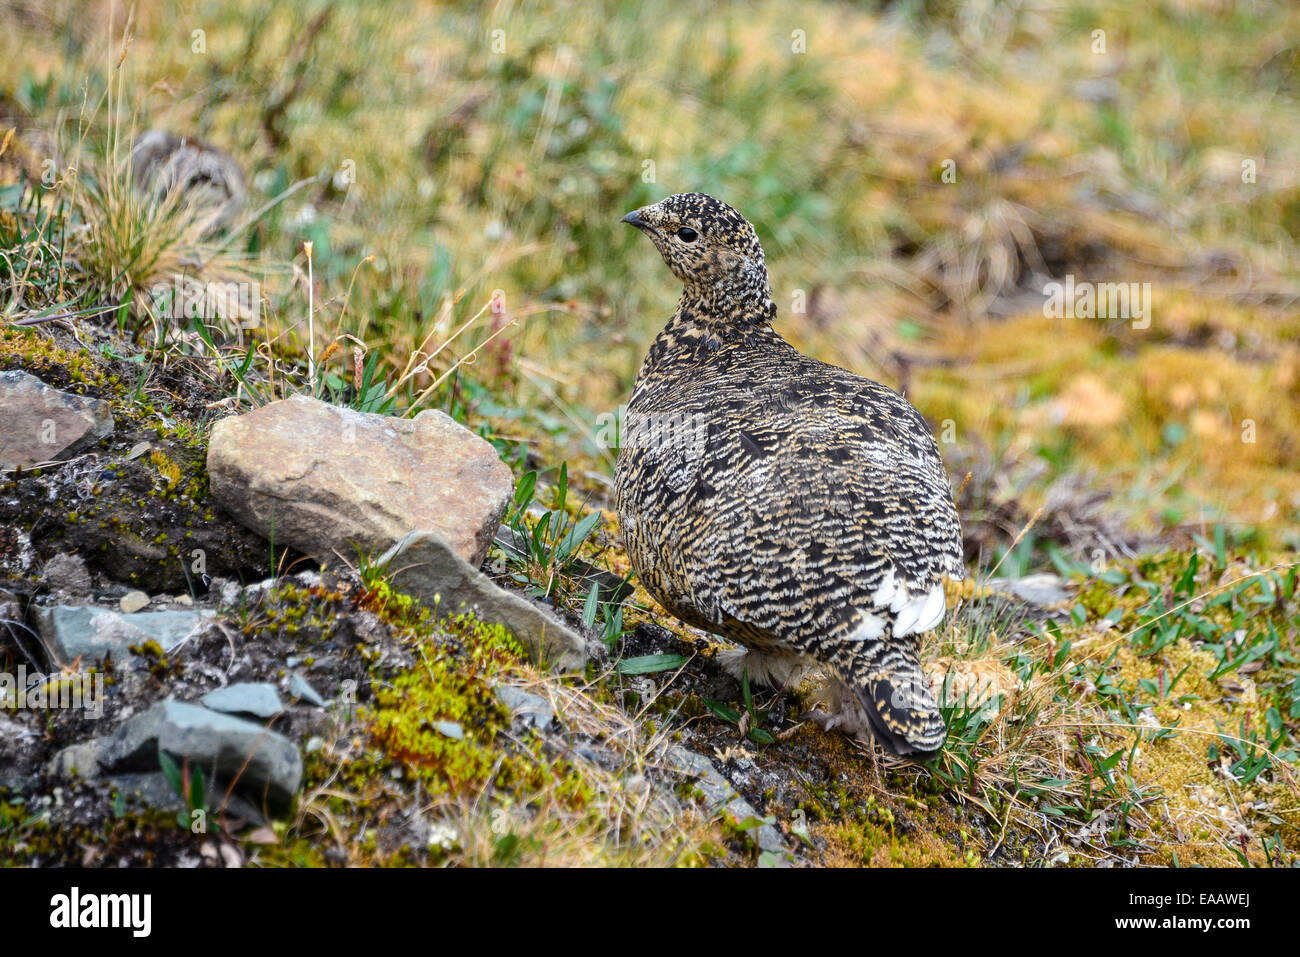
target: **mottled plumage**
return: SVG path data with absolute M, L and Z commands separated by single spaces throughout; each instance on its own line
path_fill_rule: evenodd
M 938 448 L 923 418 L 904 398 L 887 387 L 799 353 L 770 327 L 776 314 L 761 247 L 752 226 L 731 207 L 703 194 L 680 194 L 631 213 L 624 220 L 647 234 L 684 287 L 677 311 L 651 347 L 633 387 L 617 469 L 615 495 L 629 555 L 647 592 L 681 619 L 745 645 L 749 652 L 733 665 L 759 680 L 782 684 L 814 663 L 829 672 L 839 711 L 827 723 L 860 732 L 868 727 L 895 753 L 925 757 L 940 748 L 946 731 L 920 664 L 919 634 L 938 625 L 945 611 L 942 579 L 964 577 L 959 523 Z
M 235 160 L 220 150 L 194 138 L 183 138 L 164 130 L 154 129 L 141 134 L 132 146 L 132 177 L 137 188 L 160 203 L 176 192 L 195 209 L 204 211 L 206 231 L 215 231 L 229 226 L 244 207 L 246 191 L 243 175 Z

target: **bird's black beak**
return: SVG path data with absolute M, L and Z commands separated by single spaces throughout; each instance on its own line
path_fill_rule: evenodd
M 634 210 L 623 217 L 620 221 L 638 228 L 645 228 L 646 224 L 638 217 L 639 210 Z

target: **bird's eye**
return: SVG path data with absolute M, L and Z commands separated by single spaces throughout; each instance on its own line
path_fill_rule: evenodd
M 696 241 L 698 237 L 698 232 L 688 227 L 682 226 L 675 232 L 678 238 L 685 242 L 692 242 Z

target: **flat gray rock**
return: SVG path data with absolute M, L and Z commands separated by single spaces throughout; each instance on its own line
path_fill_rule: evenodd
M 119 609 L 126 614 L 133 614 L 147 608 L 150 603 L 150 598 L 147 593 L 137 590 L 133 590 L 128 592 L 119 599 Z
M 53 662 L 59 666 L 70 665 L 79 659 L 86 668 L 111 656 L 115 663 L 130 667 L 137 659 L 128 648 L 153 640 L 157 642 L 164 652 L 169 652 L 187 638 L 207 625 L 215 617 L 212 611 L 200 609 L 133 613 L 129 615 L 102 607 L 78 605 L 56 605 L 34 609 L 37 629 Z
M 762 816 L 736 790 L 707 757 L 678 745 L 674 745 L 664 750 L 664 759 L 671 769 L 681 775 L 695 779 L 696 785 L 704 796 L 706 805 L 710 814 L 728 813 L 739 822 Z M 779 856 L 784 863 L 789 851 L 775 825 L 763 823 L 755 829 L 755 838 L 760 850 Z
M 288 689 L 290 695 L 294 698 L 318 707 L 326 707 L 326 701 L 304 677 L 297 673 L 293 673 L 290 678 Z
M 51 557 L 44 565 L 41 575 L 41 580 L 52 589 L 79 592 L 89 591 L 92 586 L 92 580 L 84 559 L 76 554 L 58 553 Z
M 187 802 L 182 799 L 162 771 L 142 773 L 127 773 L 108 776 L 102 781 L 127 802 L 166 811 L 183 811 L 188 809 Z M 258 808 L 235 793 L 227 794 L 224 785 L 211 780 L 205 780 L 205 803 L 211 814 L 206 826 L 213 831 L 220 825 L 217 816 L 219 812 L 259 825 L 268 823 Z
M 241 682 L 210 692 L 200 700 L 204 706 L 212 710 L 230 714 L 250 715 L 262 719 L 269 719 L 280 713 L 283 709 L 276 687 L 269 682 Z
M 269 805 L 281 809 L 288 807 L 302 780 L 302 763 L 297 746 L 282 735 L 255 722 L 169 699 L 158 703 L 142 713 L 129 718 L 98 744 L 98 768 L 108 772 L 158 770 L 158 750 L 164 750 L 179 762 L 185 761 L 204 770 L 207 775 L 236 781 L 236 787 L 256 805 L 264 795 Z
M 112 433 L 114 426 L 109 404 L 105 401 L 54 389 L 36 377 L 18 370 L 0 372 L 0 470 L 27 469 L 43 464 L 62 461 L 95 444 Z
M 79 777 L 85 779 L 93 779 L 100 773 L 99 760 L 99 741 L 91 740 L 70 745 L 62 749 L 50 760 L 47 770 L 51 774 L 67 777 Z
M 536 663 L 565 671 L 581 670 L 587 662 L 586 644 L 580 635 L 520 596 L 500 588 L 485 575 L 469 564 L 435 531 L 417 531 L 409 534 L 377 559 L 378 567 L 387 567 L 393 586 L 418 598 L 429 608 L 437 607 L 440 613 L 451 614 L 471 610 L 480 621 L 500 625 L 517 637 Z
M 512 686 L 501 685 L 495 688 L 495 693 L 499 700 L 511 711 L 512 717 L 520 718 L 540 730 L 545 730 L 554 719 L 555 713 L 546 699 Z
M 207 462 L 213 496 L 247 528 L 329 563 L 388 548 L 413 529 L 435 529 L 461 557 L 477 568 L 482 562 L 513 492 L 513 475 L 490 444 L 439 411 L 427 410 L 410 419 L 362 413 L 300 395 L 216 423 L 212 431 Z

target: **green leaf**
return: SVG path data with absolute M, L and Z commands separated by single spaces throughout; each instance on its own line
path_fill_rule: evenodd
M 181 769 L 170 755 L 159 748 L 158 758 L 161 769 L 175 793 L 183 799 L 186 797 L 182 781 Z
M 557 561 L 564 562 L 585 542 L 601 518 L 601 514 L 596 511 L 587 516 L 571 529 L 556 548 Z
M 495 863 L 506 866 L 510 866 L 516 863 L 522 852 L 521 838 L 512 831 L 499 837 L 494 841 L 493 858 Z
M 215 351 L 218 351 L 216 346 L 206 325 L 199 317 L 194 316 L 191 323 L 193 329 L 200 337 L 205 344 Z M 126 303 L 122 304 L 125 308 Z
M 206 809 L 206 792 L 204 784 L 204 777 L 201 768 L 195 767 L 192 771 L 190 781 L 190 792 L 188 798 L 188 805 L 191 810 Z
M 654 673 L 677 669 L 688 661 L 687 657 L 677 654 L 656 654 L 623 659 L 618 662 L 617 669 L 620 674 L 629 675 Z
M 701 696 L 703 703 L 718 717 L 723 720 L 734 724 L 738 724 L 740 720 L 740 713 L 735 710 L 712 699 Z
M 541 564 L 547 564 L 547 550 L 544 543 L 546 534 L 550 521 L 551 513 L 547 511 L 534 529 L 531 539 L 531 544 L 534 556 Z
M 584 627 L 589 628 L 593 627 L 599 608 L 599 595 L 600 587 L 599 582 L 594 582 L 588 594 L 584 606 L 582 616 L 582 620 Z
M 1191 595 L 1194 585 L 1199 563 L 1199 553 L 1192 551 L 1187 566 L 1175 587 L 1175 594 Z
M 129 315 L 129 307 L 134 297 L 134 289 L 127 289 L 127 293 L 119 307 L 116 318 L 119 329 L 125 329 Z
M 1121 759 L 1125 753 L 1125 749 L 1120 749 L 1099 763 L 1099 770 L 1102 772 L 1107 772 L 1113 769 Z
M 516 509 L 522 512 L 531 503 L 537 479 L 537 474 L 536 470 L 530 470 L 521 477 L 517 483 L 514 498 Z
M 567 495 L 567 463 L 562 463 L 560 467 L 560 472 L 557 485 L 556 500 L 556 510 L 563 513 Z
M 613 613 L 609 614 L 606 607 L 606 619 L 604 625 L 603 641 L 608 646 L 612 646 L 623 634 L 623 610 L 621 606 L 617 607 Z

